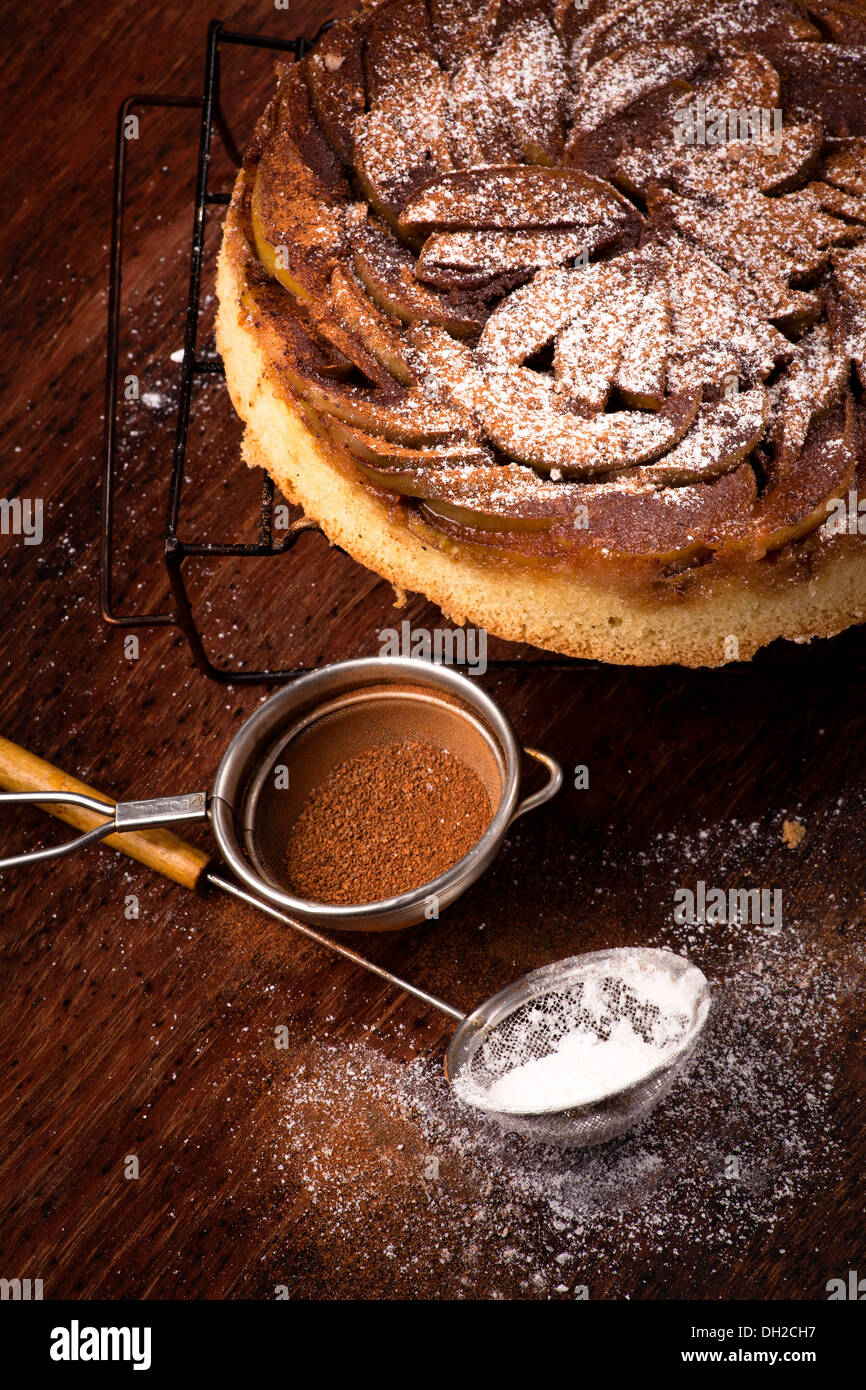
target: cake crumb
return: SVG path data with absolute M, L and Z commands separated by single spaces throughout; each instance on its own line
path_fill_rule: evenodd
M 806 829 L 804 825 L 798 821 L 784 820 L 782 828 L 782 842 L 790 849 L 797 849 L 805 837 L 806 833 Z

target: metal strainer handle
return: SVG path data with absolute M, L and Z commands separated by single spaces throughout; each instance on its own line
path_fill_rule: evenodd
M 263 899 L 251 893 L 217 870 L 210 870 L 205 876 L 206 881 L 212 886 L 262 911 L 275 920 L 289 927 L 321 946 L 382 979 L 398 989 L 407 993 L 427 1006 L 432 1007 L 459 1023 L 463 1023 L 467 1016 L 464 1012 L 401 978 L 337 941 L 320 933 L 305 923 L 283 912 Z
M 25 803 L 37 804 L 61 820 L 86 833 L 66 843 L 45 850 L 24 852 L 0 860 L 0 869 L 63 857 L 91 844 L 102 841 L 187 888 L 196 889 L 212 856 L 174 835 L 171 830 L 162 828 L 172 822 L 204 819 L 207 814 L 206 794 L 116 804 L 110 797 L 0 735 L 0 786 L 7 791 L 0 799 L 5 805 Z
M 549 774 L 548 779 L 544 786 L 536 792 L 519 802 L 508 824 L 513 824 L 517 818 L 545 803 L 555 795 L 562 785 L 563 779 L 562 769 L 557 761 L 536 749 L 524 747 L 524 752 L 546 768 Z
M 164 827 L 170 824 L 205 819 L 207 815 L 207 796 L 202 792 L 163 798 L 106 804 L 95 797 L 74 791 L 57 791 L 47 788 L 40 791 L 0 793 L 0 807 L 26 803 L 44 806 L 65 805 L 77 807 L 107 817 L 106 822 L 71 840 L 39 850 L 31 850 L 0 858 L 0 870 L 61 858 L 76 852 L 111 835 Z

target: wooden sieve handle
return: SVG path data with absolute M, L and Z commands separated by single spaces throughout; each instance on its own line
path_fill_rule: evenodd
M 211 861 L 207 854 L 163 827 L 108 835 L 103 842 L 181 885 L 194 889 L 199 887 L 205 870 Z M 10 741 L 0 736 L 0 787 L 12 793 L 71 792 L 92 797 L 112 808 L 116 804 L 112 799 Z M 105 823 L 99 814 L 82 807 L 52 803 L 49 796 L 40 807 L 57 818 L 83 831 L 90 831 Z

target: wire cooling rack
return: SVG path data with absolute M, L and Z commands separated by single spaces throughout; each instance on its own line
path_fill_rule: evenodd
M 182 521 L 183 484 L 195 378 L 206 374 L 225 375 L 220 358 L 201 354 L 198 349 L 202 270 L 207 219 L 212 210 L 229 204 L 231 193 L 211 189 L 209 179 L 212 146 L 215 130 L 235 167 L 241 166 L 241 154 L 222 110 L 220 80 L 220 54 L 226 45 L 284 52 L 299 60 L 316 39 L 287 40 L 233 32 L 215 20 L 208 28 L 204 82 L 201 97 L 138 93 L 124 100 L 117 117 L 109 289 L 100 563 L 100 608 L 103 621 L 118 628 L 176 627 L 183 633 L 199 668 L 212 680 L 234 683 L 280 682 L 299 674 L 303 668 L 265 669 L 234 668 L 215 664 L 207 653 L 190 598 L 183 563 L 190 558 L 233 559 L 282 555 L 291 549 L 301 531 L 314 528 L 314 524 L 302 519 L 277 538 L 274 533 L 274 484 L 264 475 L 258 522 L 258 537 L 255 543 L 222 543 L 204 538 L 188 539 Z M 114 602 L 115 535 L 114 516 L 117 472 L 119 348 L 126 192 L 126 128 L 129 115 L 146 108 L 198 108 L 201 118 L 187 305 L 179 395 L 164 534 L 164 559 L 174 607 L 160 612 L 120 612 Z

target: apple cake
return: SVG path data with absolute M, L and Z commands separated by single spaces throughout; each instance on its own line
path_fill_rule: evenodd
M 423 592 L 455 623 L 472 622 L 501 637 L 571 655 L 621 663 L 711 665 L 749 657 L 767 641 L 832 635 L 866 617 L 866 361 L 866 7 L 856 0 L 380 0 L 327 29 L 300 63 L 278 67 L 274 94 L 258 123 L 235 186 L 220 251 L 218 341 L 234 406 L 245 423 L 244 453 L 342 549 L 401 589 Z

